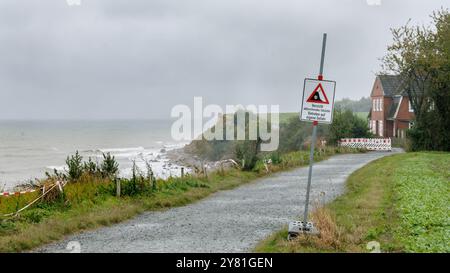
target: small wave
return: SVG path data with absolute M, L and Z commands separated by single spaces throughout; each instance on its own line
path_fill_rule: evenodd
M 58 166 L 47 166 L 44 168 L 51 170 L 57 169 L 55 170 L 59 171 L 63 171 L 66 170 L 66 165 L 62 165 Z
M 137 152 L 141 152 L 145 150 L 145 148 L 140 146 L 140 147 L 121 148 L 107 148 L 93 149 L 81 151 L 84 153 L 109 153 L 113 154 L 118 153 Z
M 98 149 L 98 151 L 105 153 L 117 153 L 134 152 L 142 152 L 146 149 L 143 147 L 133 147 L 129 148 L 112 148 Z
M 183 143 L 167 144 L 166 143 L 163 147 L 167 150 L 173 150 L 177 149 L 182 148 L 185 146 L 189 144 L 189 142 L 183 142 Z

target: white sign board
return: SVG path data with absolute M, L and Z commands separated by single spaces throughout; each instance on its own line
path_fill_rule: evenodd
M 313 79 L 305 79 L 303 92 L 302 107 L 301 106 L 300 120 L 312 122 L 316 121 L 319 123 L 331 124 L 333 117 L 335 90 L 336 82 L 334 81 L 319 80 Z

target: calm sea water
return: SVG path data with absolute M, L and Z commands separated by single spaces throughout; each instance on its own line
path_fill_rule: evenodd
M 45 171 L 50 171 L 55 168 L 61 171 L 64 167 L 66 157 L 78 150 L 86 159 L 90 156 L 95 160 L 101 160 L 101 152 L 109 152 L 114 155 L 119 162 L 121 175 L 126 176 L 131 172 L 132 161 L 135 160 L 139 167 L 144 168 L 146 160 L 152 161 L 152 165 L 158 176 L 169 176 L 174 169 L 166 169 L 167 161 L 163 155 L 162 150 L 183 146 L 184 143 L 178 143 L 172 140 L 170 133 L 172 122 L 168 120 L 129 120 L 127 121 L 0 121 L 0 188 L 7 189 L 31 179 L 44 177 Z

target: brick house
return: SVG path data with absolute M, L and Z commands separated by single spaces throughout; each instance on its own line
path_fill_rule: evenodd
M 404 138 L 407 129 L 411 128 L 415 116 L 406 91 L 401 86 L 401 81 L 399 76 L 391 75 L 381 75 L 377 76 L 370 96 L 372 103 L 371 109 L 369 113 L 369 126 L 372 133 L 379 137 L 395 137 Z

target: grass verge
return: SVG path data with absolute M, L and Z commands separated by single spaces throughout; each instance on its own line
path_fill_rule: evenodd
M 423 152 L 394 155 L 377 160 L 360 169 L 352 174 L 347 181 L 346 188 L 346 193 L 327 205 L 321 206 L 311 214 L 313 219 L 323 234 L 319 237 L 309 237 L 301 236 L 290 242 L 286 240 L 287 234 L 286 229 L 276 233 L 260 243 L 256 248 L 255 252 L 367 252 L 374 249 L 366 247 L 369 242 L 376 241 L 383 252 L 450 252 L 450 216 L 448 208 L 450 201 L 450 153 L 434 153 Z

